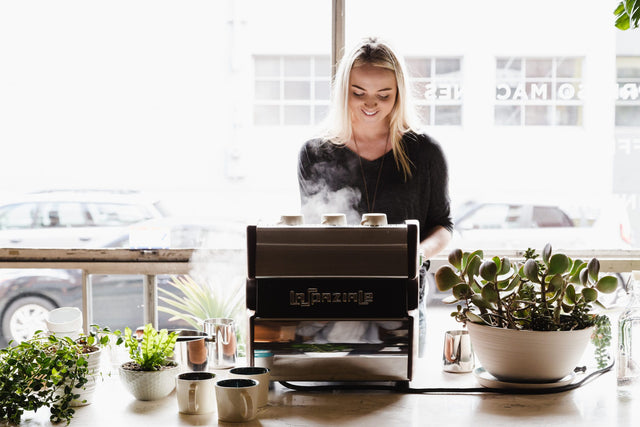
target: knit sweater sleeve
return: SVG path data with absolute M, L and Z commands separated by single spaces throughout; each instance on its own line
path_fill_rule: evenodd
M 450 204 L 448 189 L 448 168 L 444 154 L 440 146 L 432 140 L 430 145 L 428 159 L 429 165 L 428 169 L 430 185 L 430 197 L 423 239 L 431 230 L 437 226 L 441 226 L 452 232 L 453 228 L 453 223 L 451 219 Z

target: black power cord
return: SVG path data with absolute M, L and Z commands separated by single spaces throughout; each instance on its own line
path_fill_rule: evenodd
M 485 387 L 463 388 L 412 388 L 405 382 L 392 385 L 357 383 L 345 383 L 326 385 L 305 386 L 301 385 L 296 385 L 286 381 L 279 382 L 282 386 L 296 391 L 313 392 L 356 391 L 386 391 L 407 394 L 443 394 L 476 393 L 519 394 L 526 394 L 533 395 L 558 393 L 572 390 L 582 386 L 612 369 L 614 365 L 614 361 L 611 364 L 603 368 L 597 370 L 587 375 L 578 381 L 559 387 L 527 388 L 495 388 Z M 586 367 L 578 367 L 573 371 L 586 373 Z

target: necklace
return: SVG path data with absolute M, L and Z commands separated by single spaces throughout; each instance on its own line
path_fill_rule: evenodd
M 354 133 L 353 137 L 354 143 L 359 160 L 361 173 L 363 181 L 366 199 L 368 213 L 372 213 L 375 207 L 376 198 L 382 170 L 389 143 L 389 133 L 386 140 L 385 147 L 382 157 L 381 163 L 378 172 L 378 174 L 374 191 L 372 203 L 370 205 L 369 197 L 369 193 L 361 156 L 360 155 L 358 144 Z

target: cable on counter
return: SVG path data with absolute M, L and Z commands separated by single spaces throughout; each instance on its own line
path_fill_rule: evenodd
M 614 361 L 606 367 L 594 371 L 578 381 L 563 386 L 531 389 L 515 388 L 491 388 L 487 387 L 455 388 L 438 387 L 432 388 L 412 388 L 408 386 L 408 382 L 398 383 L 394 385 L 374 384 L 352 383 L 345 383 L 326 385 L 316 385 L 312 386 L 296 385 L 286 381 L 278 381 L 282 386 L 296 391 L 313 392 L 356 391 L 386 391 L 407 394 L 447 394 L 470 393 L 528 394 L 530 395 L 559 393 L 572 390 L 582 386 L 590 382 L 594 379 L 611 370 L 614 365 Z M 586 367 L 577 367 L 573 372 L 579 372 L 586 373 Z

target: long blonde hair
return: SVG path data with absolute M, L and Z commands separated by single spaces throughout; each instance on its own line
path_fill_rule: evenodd
M 327 119 L 325 132 L 323 138 L 337 145 L 345 145 L 352 137 L 352 121 L 348 106 L 349 92 L 349 82 L 351 71 L 354 67 L 368 64 L 394 71 L 397 85 L 397 94 L 395 103 L 390 115 L 390 133 L 389 137 L 397 167 L 402 170 L 405 180 L 411 176 L 411 162 L 401 141 L 403 134 L 416 129 L 415 113 L 407 85 L 407 74 L 402 60 L 387 43 L 381 41 L 376 38 L 370 37 L 362 40 L 347 54 L 342 57 L 332 84 L 332 105 Z

